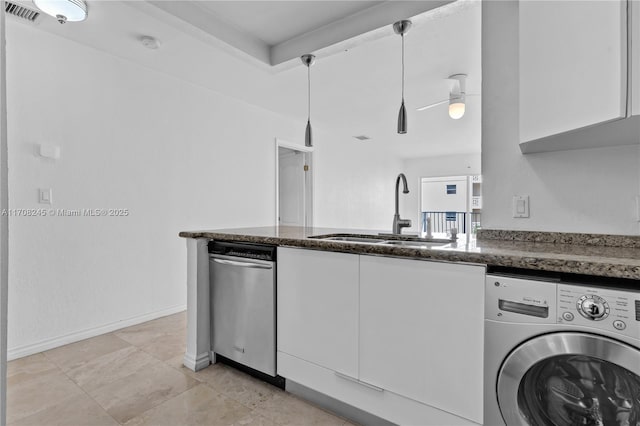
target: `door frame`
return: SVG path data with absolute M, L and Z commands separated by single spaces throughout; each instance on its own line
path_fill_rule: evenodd
M 1 215 L 0 220 L 0 424 L 4 425 L 6 421 L 6 385 L 7 363 L 7 319 L 8 297 L 8 234 L 9 228 L 8 215 Z M 8 197 L 9 192 L 8 179 L 7 105 L 6 98 L 6 36 L 5 11 L 3 7 L 0 11 L 0 208 L 5 209 L 9 208 Z
M 310 169 L 305 175 L 305 201 L 304 206 L 305 210 L 304 217 L 304 227 L 313 227 L 314 193 L 314 181 L 313 176 L 314 172 L 313 157 L 314 148 L 292 143 L 279 138 L 275 138 L 275 225 L 279 227 L 279 185 L 280 181 L 279 172 L 279 152 L 280 148 L 288 149 L 300 152 L 304 154 Z

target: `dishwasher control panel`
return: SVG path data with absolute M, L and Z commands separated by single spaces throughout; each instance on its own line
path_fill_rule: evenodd
M 269 261 L 275 261 L 277 249 L 273 246 L 258 244 L 215 241 L 210 241 L 208 245 L 208 250 L 210 254 L 215 254 L 260 260 Z

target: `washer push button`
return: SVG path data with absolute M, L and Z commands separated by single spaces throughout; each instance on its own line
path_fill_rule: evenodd
M 624 330 L 626 327 L 626 323 L 620 320 L 615 320 L 613 323 L 614 328 L 618 330 Z

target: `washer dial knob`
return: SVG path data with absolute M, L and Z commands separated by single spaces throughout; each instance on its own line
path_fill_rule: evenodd
M 578 299 L 577 308 L 582 316 L 588 319 L 597 321 L 602 320 L 608 316 L 610 311 L 608 303 L 602 298 L 596 295 L 584 295 Z

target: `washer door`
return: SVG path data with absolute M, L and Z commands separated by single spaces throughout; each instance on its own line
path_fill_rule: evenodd
M 540 426 L 640 426 L 640 349 L 602 336 L 578 333 L 556 333 L 536 337 L 526 342 L 511 352 L 504 362 L 498 376 L 497 389 L 499 408 L 507 426 L 523 425 Z

